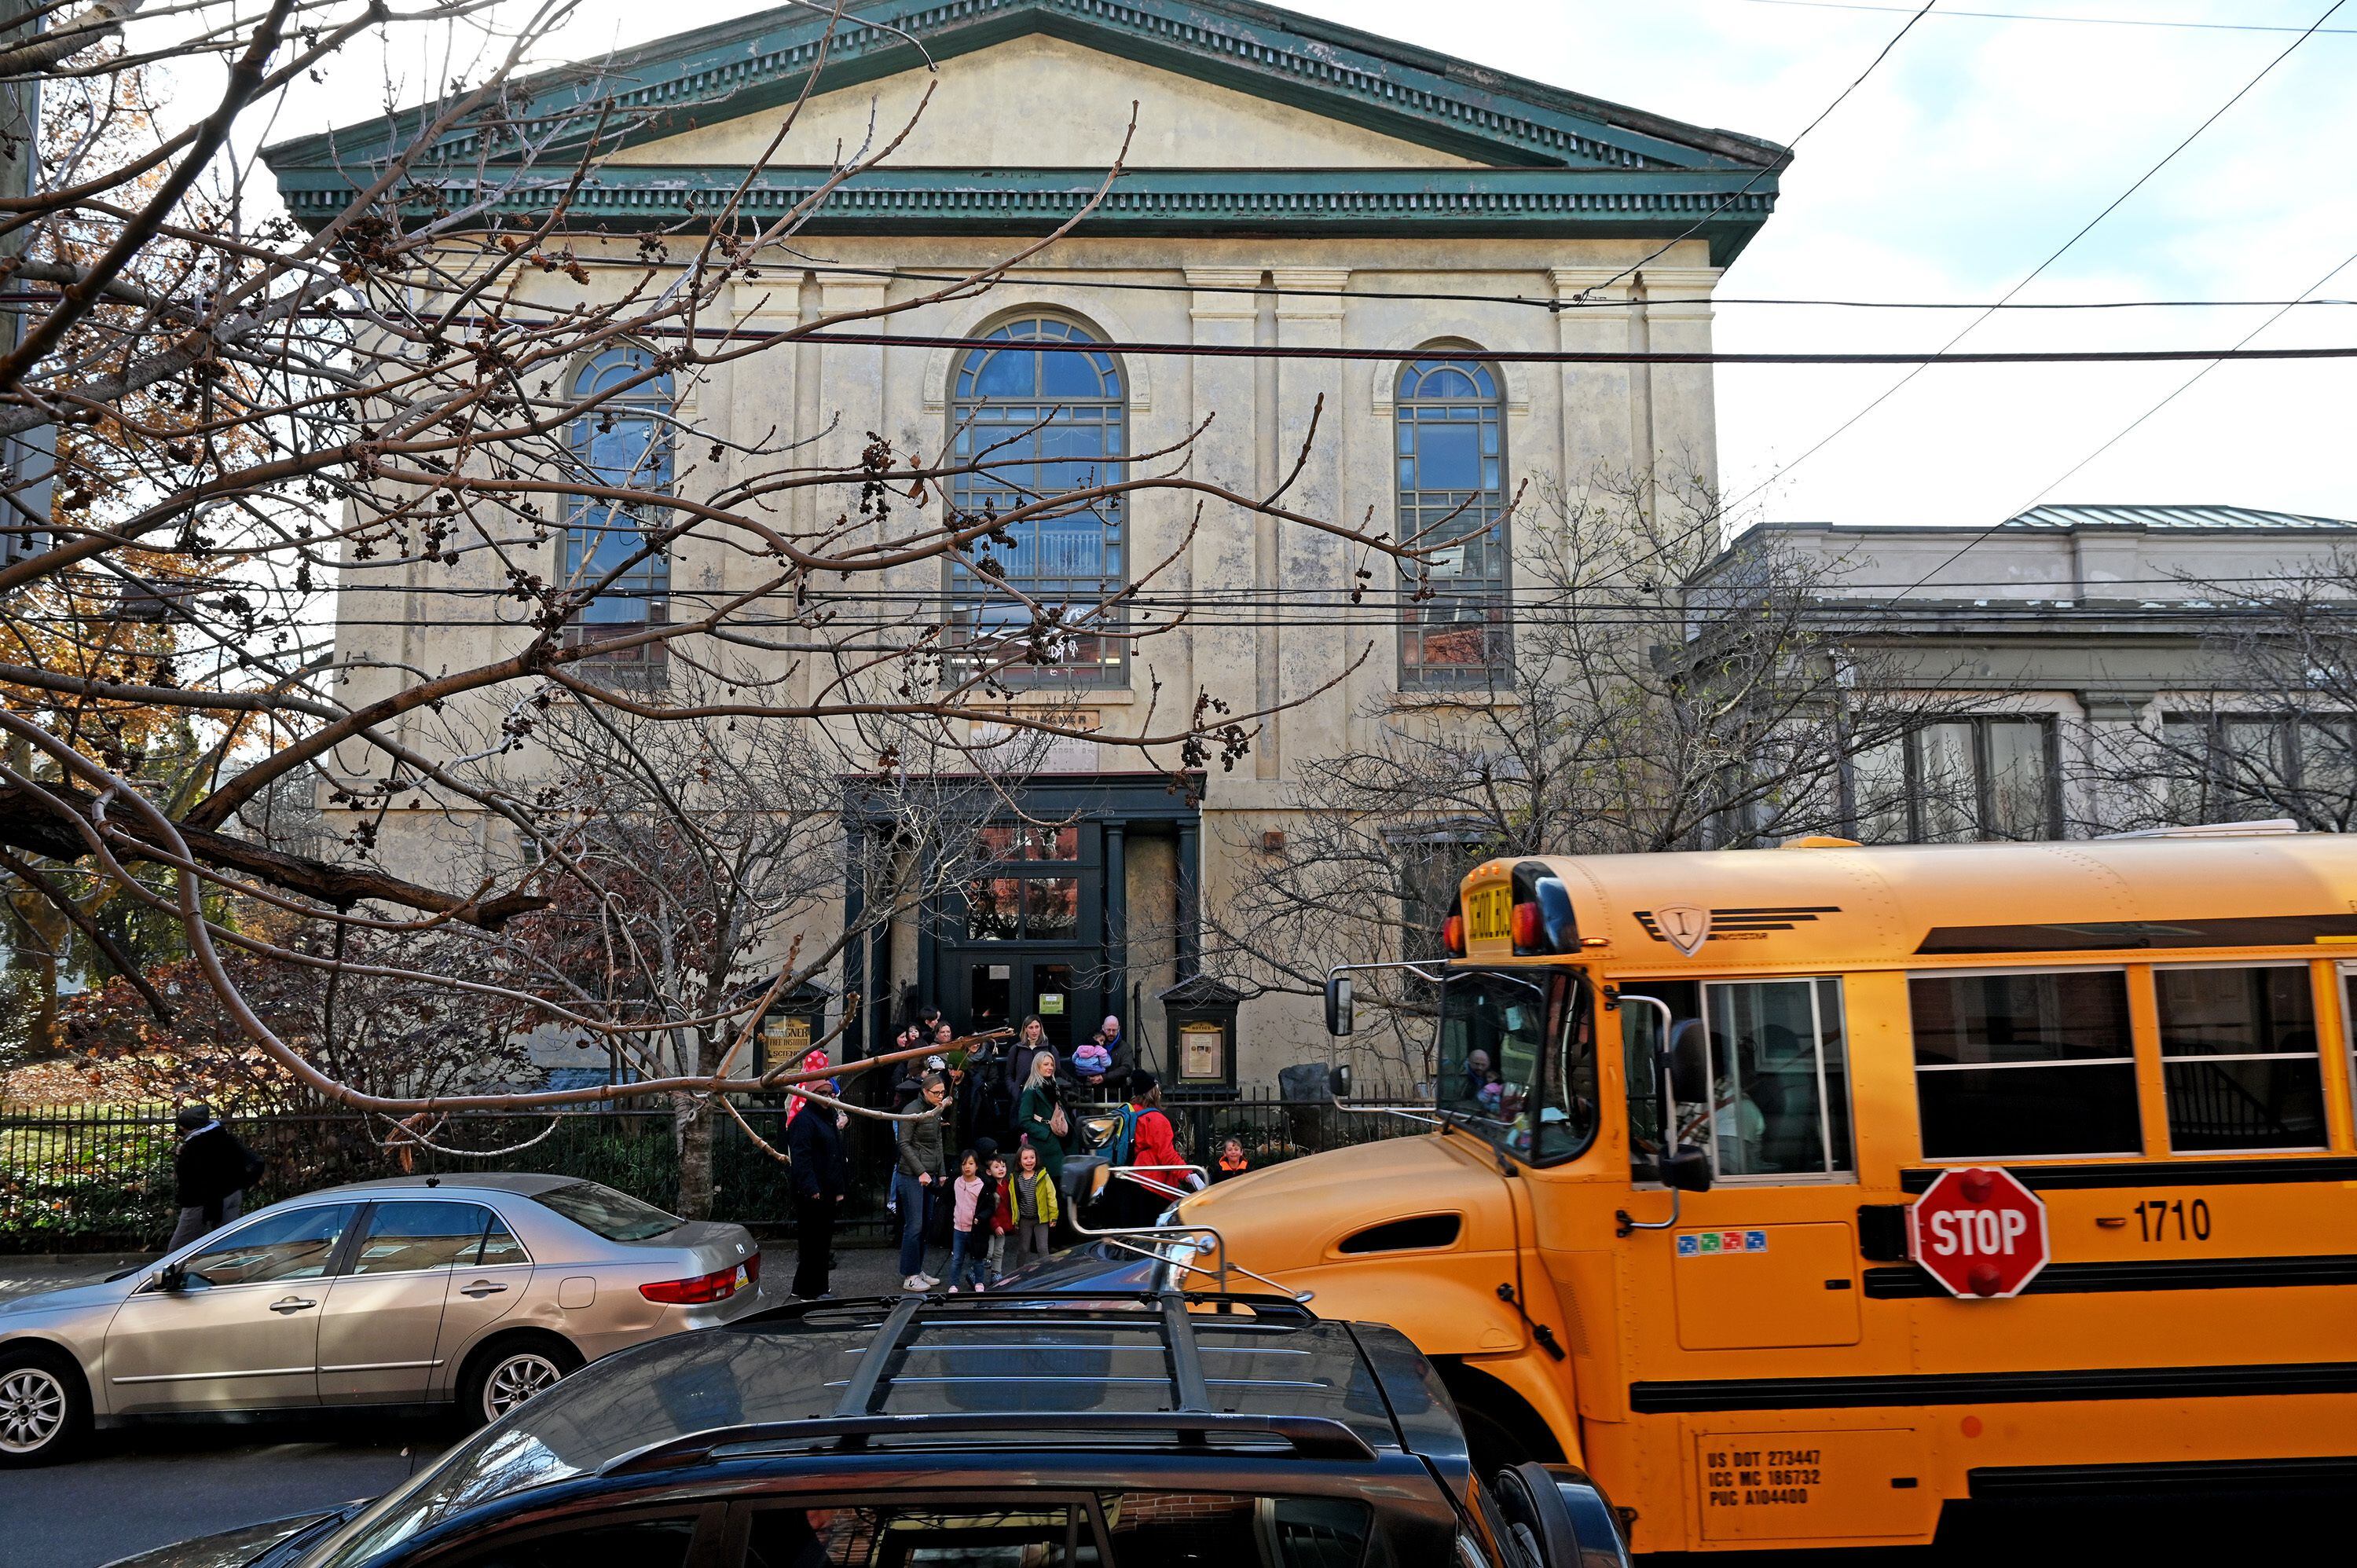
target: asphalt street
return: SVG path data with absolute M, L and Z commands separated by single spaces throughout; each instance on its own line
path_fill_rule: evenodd
M 389 1419 L 377 1415 L 328 1415 L 262 1424 L 178 1425 L 100 1434 L 81 1460 L 41 1469 L 0 1471 L 0 1568 L 94 1568 L 122 1556 L 206 1533 L 373 1496 L 393 1487 L 462 1435 L 452 1418 Z M 0 1299 L 77 1283 L 145 1261 L 130 1257 L 50 1262 L 0 1256 Z M 899 1285 L 894 1256 L 879 1250 L 845 1251 L 832 1281 L 839 1295 L 885 1294 Z M 766 1259 L 764 1293 L 780 1299 L 793 1262 L 791 1245 Z

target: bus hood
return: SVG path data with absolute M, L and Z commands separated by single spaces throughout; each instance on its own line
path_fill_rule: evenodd
M 1375 1226 L 1420 1216 L 1455 1214 L 1461 1225 L 1450 1252 L 1511 1251 L 1515 1246 L 1512 1208 L 1501 1177 L 1482 1147 L 1467 1137 L 1437 1134 L 1382 1141 L 1311 1155 L 1228 1180 L 1184 1200 L 1179 1211 L 1184 1221 L 1219 1230 L 1231 1262 L 1281 1279 L 1298 1271 L 1382 1262 L 1384 1250 L 1343 1251 L 1342 1245 Z

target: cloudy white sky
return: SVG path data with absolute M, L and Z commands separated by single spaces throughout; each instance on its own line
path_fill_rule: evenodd
M 1724 279 L 1726 296 L 1986 301 L 1998 297 L 2238 91 L 2332 0 L 1943 0 L 1800 147 L 1775 218 Z M 2357 361 L 2225 364 L 2067 481 L 2054 482 L 2200 368 L 2189 365 L 1932 368 L 1804 462 L 1795 460 L 1905 372 L 1870 368 L 1722 367 L 1718 384 L 1723 472 L 1748 516 L 1861 522 L 1989 523 L 2038 501 L 2206 502 L 2357 518 Z M 2357 0 L 2348 0 L 2321 31 L 2018 297 L 2026 301 L 2292 298 L 2357 251 Z M 1297 8 L 1575 90 L 1697 123 L 1788 142 L 1858 74 L 1906 21 L 1906 11 L 1755 0 L 1302 0 Z M 2262 322 L 2266 308 L 2008 313 L 1977 328 L 1966 348 L 2225 346 Z M 1936 349 L 1970 317 L 1956 312 L 1861 311 L 1727 303 L 1717 315 L 1725 350 Z M 582 55 L 754 10 L 727 0 L 587 0 L 565 36 Z M 2357 342 L 2357 306 L 2313 306 L 2291 312 L 2255 341 L 2261 346 Z M 2276 26 L 2290 32 L 2116 25 L 2134 20 Z M 2357 260 L 2319 292 L 2357 300 Z M 288 106 L 354 118 L 348 95 Z M 315 127 L 281 119 L 271 139 Z M 1968 11 L 2033 14 L 2047 19 L 1997 19 Z

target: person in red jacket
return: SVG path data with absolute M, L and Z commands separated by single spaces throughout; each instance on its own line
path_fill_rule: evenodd
M 1017 1221 L 1009 1170 L 1006 1159 L 994 1151 L 985 1167 L 985 1185 L 990 1188 L 991 1203 L 985 1256 L 987 1283 L 995 1283 L 1003 1273 L 1007 1237 L 1015 1230 Z
M 1200 1181 L 1192 1173 L 1175 1168 L 1188 1164 L 1177 1145 L 1172 1122 L 1160 1107 L 1161 1090 L 1154 1074 L 1141 1070 L 1132 1074 L 1130 1109 L 1134 1128 L 1129 1163 L 1160 1187 L 1131 1182 L 1128 1223 L 1151 1224 L 1174 1199 L 1165 1188 L 1191 1188 Z

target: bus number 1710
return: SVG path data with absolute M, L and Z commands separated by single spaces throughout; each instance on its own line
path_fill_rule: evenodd
M 2182 1199 L 2141 1201 L 2135 1208 L 2144 1240 L 2155 1242 L 2170 1238 L 2172 1220 L 2175 1240 L 2207 1241 L 2211 1235 L 2211 1214 L 2206 1201 L 2197 1197 L 2190 1206 Z

